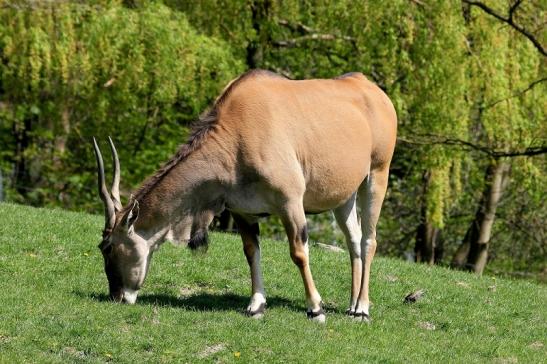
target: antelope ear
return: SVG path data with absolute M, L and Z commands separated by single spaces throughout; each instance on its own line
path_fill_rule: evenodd
M 133 205 L 130 210 L 127 214 L 122 221 L 123 226 L 128 230 L 128 231 L 133 230 L 133 226 L 139 215 L 139 204 L 137 200 L 134 200 Z

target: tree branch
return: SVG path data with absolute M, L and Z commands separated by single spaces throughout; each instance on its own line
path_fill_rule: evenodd
M 514 4 L 510 7 L 509 12 L 508 20 L 509 19 L 512 23 L 513 21 L 513 19 L 514 13 L 522 1 L 523 0 L 516 0 Z
M 310 40 L 325 40 L 323 41 L 342 40 L 347 41 L 352 43 L 355 48 L 357 46 L 356 39 L 352 37 L 348 36 L 325 33 L 321 33 L 317 30 L 301 23 L 292 23 L 283 19 L 281 19 L 276 22 L 294 32 L 298 32 L 301 36 L 295 38 L 283 40 L 273 41 L 272 44 L 278 47 L 289 47 L 289 48 L 297 46 L 299 43 L 304 42 Z
M 425 7 L 428 5 L 419 0 L 408 0 L 411 2 L 415 4 L 420 6 Z
M 339 36 L 331 34 L 324 34 L 315 33 L 306 35 L 299 37 L 290 39 L 274 41 L 272 42 L 275 46 L 282 47 L 293 47 L 303 42 L 310 40 L 323 40 L 327 41 L 334 40 L 343 40 L 352 42 L 356 41 L 352 37 L 346 36 Z
M 534 88 L 537 85 L 543 82 L 547 81 L 547 77 L 540 79 L 533 82 L 524 89 L 504 98 L 493 102 L 481 108 L 484 110 L 488 109 L 504 101 L 520 96 Z
M 506 18 L 497 13 L 491 8 L 479 1 L 465 0 L 461 1 L 471 6 L 475 6 L 481 9 L 488 14 L 503 22 L 507 24 L 530 40 L 536 48 L 543 56 L 547 56 L 547 52 L 543 46 L 537 38 L 529 32 L 522 26 L 514 22 L 514 15 L 522 0 L 516 0 L 514 4 L 510 8 L 508 13 L 508 17 Z
M 468 141 L 455 138 L 451 138 L 433 134 L 415 134 L 416 139 L 409 139 L 402 137 L 397 138 L 397 143 L 405 143 L 413 145 L 436 145 L 459 146 L 464 148 L 462 149 L 475 150 L 494 158 L 528 156 L 534 156 L 543 154 L 547 154 L 547 145 L 531 146 L 520 150 L 506 151 L 496 150 L 486 146 L 473 143 Z
M 301 34 L 312 33 L 317 33 L 318 31 L 312 28 L 301 23 L 292 23 L 284 19 L 279 19 L 277 22 L 278 24 L 286 27 L 293 31 L 297 31 L 301 33 Z

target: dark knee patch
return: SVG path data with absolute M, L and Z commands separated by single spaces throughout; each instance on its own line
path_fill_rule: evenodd
M 308 240 L 308 235 L 307 226 L 305 226 L 301 229 L 300 233 L 300 237 L 302 242 L 307 242 Z
M 303 268 L 305 264 L 305 258 L 298 254 L 291 252 L 291 258 L 295 265 L 300 268 Z

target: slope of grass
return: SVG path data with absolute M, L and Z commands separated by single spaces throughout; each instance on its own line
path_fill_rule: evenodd
M 263 241 L 263 267 L 269 302 L 266 316 L 261 320 L 253 320 L 241 315 L 250 293 L 248 268 L 237 236 L 212 233 L 210 250 L 205 256 L 196 257 L 184 249 L 165 244 L 154 258 L 148 279 L 136 304 L 132 306 L 114 304 L 106 301 L 107 283 L 102 268 L 102 258 L 97 247 L 103 217 L 53 210 L 39 209 L 0 203 L 0 362 L 235 362 L 452 362 L 546 362 L 547 287 L 530 282 L 478 277 L 469 274 L 382 258 L 375 259 L 371 285 L 373 323 L 369 325 L 355 323 L 344 315 L 349 293 L 349 259 L 346 253 L 336 253 L 311 246 L 312 270 L 329 314 L 325 326 L 306 320 L 302 281 L 289 258 L 286 242 Z M 422 300 L 410 305 L 402 303 L 405 294 L 420 288 L 426 291 Z

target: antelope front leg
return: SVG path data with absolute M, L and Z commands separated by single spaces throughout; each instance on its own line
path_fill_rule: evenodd
M 266 305 L 266 301 L 260 261 L 260 248 L 258 239 L 259 231 L 259 227 L 256 221 L 250 222 L 243 217 L 235 214 L 232 214 L 237 225 L 237 227 L 242 238 L 244 251 L 246 257 L 250 268 L 252 287 L 252 294 L 249 305 L 246 310 L 247 315 L 254 318 L 261 318 L 264 313 Z
M 305 290 L 307 306 L 308 307 L 307 314 L 308 318 L 320 322 L 325 322 L 326 317 L 321 305 L 321 298 L 315 286 L 309 264 L 308 236 L 306 220 L 302 205 L 300 205 L 287 210 L 285 215 L 282 218 L 289 241 L 290 251 L 291 258 L 296 266 L 298 267 L 303 280 Z

